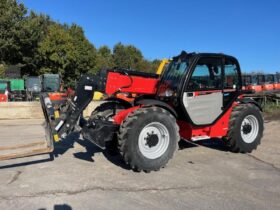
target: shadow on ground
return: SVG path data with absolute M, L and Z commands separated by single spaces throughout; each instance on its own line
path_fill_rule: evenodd
M 179 150 L 182 150 L 194 147 L 203 146 L 208 148 L 217 150 L 222 151 L 228 151 L 228 149 L 224 141 L 222 140 L 217 138 L 213 138 L 213 139 L 202 140 L 200 141 L 194 142 L 182 140 L 179 141 Z
M 53 210 L 72 210 L 72 207 L 70 205 L 66 204 L 58 204 L 54 205 L 54 206 Z M 46 210 L 46 208 L 40 208 L 37 210 Z
M 87 161 L 94 162 L 94 155 L 97 153 L 103 153 L 104 157 L 112 163 L 115 164 L 115 165 L 127 170 L 131 170 L 130 169 L 127 164 L 126 165 L 117 148 L 117 140 L 115 137 L 114 141 L 110 142 L 108 142 L 106 146 L 106 150 L 103 150 L 98 147 L 92 143 L 86 140 L 81 139 L 77 139 L 76 142 L 85 148 L 86 150 L 87 151 L 83 152 L 74 153 L 74 157 L 79 159 Z
M 80 134 L 74 132 L 68 136 L 65 140 L 55 143 L 55 147 L 54 152 L 50 154 L 48 158 L 36 160 L 19 162 L 7 165 L 1 166 L 0 165 L 0 169 L 17 167 L 38 164 L 46 162 L 52 161 L 60 156 L 65 154 L 69 149 L 74 148 L 74 143 L 78 144 L 85 148 L 85 151 L 77 152 L 72 155 L 76 158 L 85 161 L 94 162 L 94 155 L 98 153 L 103 153 L 106 159 L 117 166 L 127 170 L 130 170 L 129 166 L 124 162 L 117 148 L 117 139 L 115 138 L 112 142 L 107 144 L 107 149 L 103 150 L 98 147 L 89 141 L 80 138 Z M 224 151 L 228 151 L 226 146 L 224 142 L 220 139 L 211 139 L 195 142 L 193 142 L 182 140 L 179 143 L 179 150 L 183 150 L 195 147 L 202 146 L 217 150 Z

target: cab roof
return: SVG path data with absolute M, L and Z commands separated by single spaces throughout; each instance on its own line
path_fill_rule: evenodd
M 221 56 L 235 59 L 236 61 L 237 59 L 235 57 L 221 53 L 195 53 L 197 52 L 187 53 L 186 51 L 182 51 L 178 56 L 174 56 L 173 59 L 173 60 L 177 61 L 175 60 L 181 59 L 183 60 L 187 58 L 194 57 L 204 57 Z

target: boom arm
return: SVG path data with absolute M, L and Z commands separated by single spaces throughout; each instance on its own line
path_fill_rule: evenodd
M 59 119 L 55 119 L 55 115 L 57 116 L 50 100 L 47 94 L 42 95 L 41 100 L 42 105 L 43 109 L 46 109 L 46 113 L 48 113 L 44 116 L 48 119 L 45 119 L 50 122 L 51 129 L 54 140 L 58 140 L 60 138 L 64 138 L 72 131 L 84 109 L 86 108 L 92 99 L 94 90 L 97 90 L 97 85 L 94 85 L 97 78 L 97 76 L 90 76 L 86 75 L 81 77 L 76 89 L 76 93 L 73 99 L 67 101 L 66 105 L 59 115 Z
M 138 72 L 120 69 L 114 70 L 102 71 L 95 75 L 83 75 L 78 83 L 75 93 L 75 96 L 67 101 L 65 106 L 58 115 L 53 106 L 47 94 L 42 95 L 41 100 L 42 106 L 46 113 L 46 120 L 50 122 L 51 134 L 55 140 L 59 140 L 61 138 L 66 138 L 69 133 L 74 129 L 75 125 L 79 125 L 79 120 L 81 115 L 83 111 L 88 105 L 92 100 L 94 91 L 98 91 L 106 94 L 110 96 L 123 92 L 129 93 L 146 94 L 155 95 L 157 88 L 157 84 L 159 80 L 158 75 L 149 73 Z M 54 116 L 60 116 L 58 118 Z

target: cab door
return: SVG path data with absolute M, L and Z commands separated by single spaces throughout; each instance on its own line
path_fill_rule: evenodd
M 222 78 L 222 57 L 201 57 L 197 62 L 184 88 L 183 97 L 183 105 L 191 121 L 196 125 L 205 125 L 213 123 L 220 115 L 223 110 L 223 103 Z

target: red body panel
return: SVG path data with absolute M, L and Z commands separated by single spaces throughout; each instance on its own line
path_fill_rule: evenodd
M 8 102 L 8 99 L 7 95 L 3 94 L 0 94 L 0 102 Z
M 158 78 L 147 78 L 140 76 L 129 76 L 116 72 L 109 72 L 107 78 L 106 88 L 105 92 L 108 94 L 113 94 L 117 92 L 117 91 L 121 89 L 121 92 L 135 93 L 140 94 L 155 94 L 157 89 L 157 84 L 159 80 Z
M 280 90 L 280 83 L 275 83 L 274 86 L 274 90 Z
M 245 89 L 247 90 L 251 90 L 257 92 L 262 92 L 263 90 L 263 86 L 261 85 L 248 85 L 248 87 L 247 85 Z
M 272 84 L 264 84 L 263 87 L 263 91 L 273 91 L 274 89 L 274 85 Z
M 51 101 L 57 101 L 66 100 L 67 98 L 67 93 L 63 93 L 55 92 L 53 93 L 48 93 L 49 97 Z
M 132 107 L 128 109 L 126 109 L 117 113 L 113 118 L 114 119 L 114 123 L 118 124 L 119 126 L 127 116 L 130 113 L 141 107 L 139 106 L 134 106 L 136 107 Z
M 237 105 L 237 103 L 234 103 L 226 112 L 214 125 L 202 127 L 197 127 L 193 126 L 189 123 L 186 121 L 177 121 L 178 126 L 179 124 L 180 132 L 180 136 L 185 139 L 190 140 L 194 137 L 207 136 L 211 138 L 219 137 L 217 138 L 219 138 L 227 135 L 228 129 L 228 125 L 230 117 L 233 107 Z M 136 106 L 119 112 L 118 114 L 113 117 L 115 123 L 119 125 L 120 125 L 127 116 L 130 113 L 141 107 L 142 106 Z
M 208 136 L 212 138 L 219 137 L 219 138 L 227 135 L 228 129 L 228 125 L 232 109 L 232 108 L 237 105 L 235 103 L 214 125 L 203 127 L 195 127 L 193 126 L 189 123 L 185 121 L 177 121 L 178 126 L 179 124 L 180 132 L 180 136 L 185 139 L 187 140 L 191 140 L 193 137 Z
M 129 93 L 129 95 L 125 93 L 118 93 L 120 94 L 116 94 L 116 98 L 118 98 L 124 100 L 128 102 L 131 102 L 135 100 L 136 94 L 132 94 L 130 95 Z

